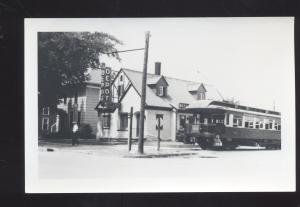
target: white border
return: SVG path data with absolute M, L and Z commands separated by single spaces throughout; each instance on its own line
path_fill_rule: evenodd
M 276 178 L 276 172 L 270 172 L 274 180 L 270 179 L 264 174 L 265 181 L 258 183 L 253 181 L 254 178 L 247 181 L 241 177 L 236 179 L 233 185 L 231 178 L 225 179 L 221 176 L 218 177 L 216 172 L 212 172 L 212 177 L 205 179 L 195 180 L 194 178 L 180 177 L 176 178 L 170 177 L 140 178 L 132 178 L 124 179 L 115 177 L 99 179 L 71 180 L 38 180 L 38 169 L 38 119 L 37 66 L 37 32 L 42 31 L 94 31 L 94 25 L 101 21 L 107 24 L 138 23 L 147 24 L 148 21 L 157 21 L 162 20 L 157 18 L 153 19 L 149 18 L 119 19 L 25 19 L 25 113 L 25 193 L 75 193 L 79 192 L 83 193 L 96 192 L 217 192 L 236 192 L 240 191 L 249 192 L 255 191 L 257 192 L 268 191 L 272 192 L 276 191 L 295 191 L 295 91 L 294 68 L 286 68 L 286 76 L 282 78 L 286 88 L 288 89 L 284 95 L 291 107 L 287 107 L 282 113 L 282 134 L 289 138 L 283 144 L 281 152 L 283 155 L 282 159 L 286 159 L 286 164 L 289 168 L 284 181 L 281 181 L 280 178 Z M 197 18 L 176 19 L 172 18 L 172 20 L 183 21 L 188 20 L 197 21 Z M 291 17 L 283 17 L 288 19 L 293 26 L 294 19 Z M 168 21 L 167 17 L 162 19 Z M 294 34 L 290 34 L 292 39 Z

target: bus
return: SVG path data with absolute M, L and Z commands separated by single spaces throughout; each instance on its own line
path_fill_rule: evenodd
M 259 146 L 264 147 L 267 149 L 281 149 L 281 116 L 280 112 L 267 110 L 245 106 L 222 101 L 203 100 L 199 100 L 188 105 L 182 112 L 189 114 L 188 121 L 184 128 L 181 141 L 188 143 L 198 143 L 202 149 L 214 148 L 227 149 L 234 149 L 239 146 Z M 177 134 L 177 139 L 180 137 L 178 132 Z

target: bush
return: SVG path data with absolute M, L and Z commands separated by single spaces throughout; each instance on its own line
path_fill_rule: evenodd
M 79 128 L 79 138 L 84 139 L 89 139 L 94 138 L 94 135 L 92 133 L 92 127 L 88 124 L 81 124 Z

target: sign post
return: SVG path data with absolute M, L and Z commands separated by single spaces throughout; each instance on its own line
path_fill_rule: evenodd
M 160 130 L 161 130 L 163 126 L 161 124 L 161 120 L 163 119 L 163 115 L 157 115 L 156 119 L 157 119 L 156 129 L 158 130 L 158 138 L 157 147 L 157 151 L 161 150 L 160 149 L 160 140 L 161 142 L 160 135 Z
M 131 151 L 132 139 L 132 125 L 133 111 L 133 107 L 131 107 L 130 112 L 129 119 L 130 117 L 130 124 L 129 133 L 128 146 L 128 150 Z

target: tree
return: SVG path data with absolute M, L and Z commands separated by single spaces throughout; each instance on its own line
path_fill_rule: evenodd
M 96 32 L 92 33 L 88 32 L 40 32 L 38 35 L 38 80 L 39 100 L 40 104 L 56 105 L 59 99 L 64 93 L 67 88 L 73 88 L 85 82 L 90 78 L 86 71 L 89 69 L 100 69 L 100 63 L 99 58 L 101 54 L 109 53 L 108 55 L 120 60 L 118 53 L 110 53 L 116 51 L 116 46 L 123 43 L 113 36 L 105 33 Z

